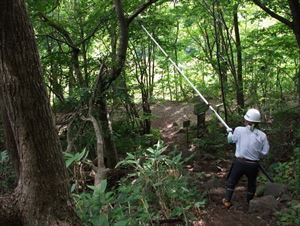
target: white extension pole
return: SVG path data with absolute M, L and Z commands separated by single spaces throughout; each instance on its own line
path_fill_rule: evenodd
M 200 97 L 204 102 L 204 103 L 208 105 L 210 109 L 214 112 L 216 116 L 220 121 L 226 128 L 226 129 L 230 129 L 230 128 L 222 118 L 216 111 L 208 102 L 205 98 L 194 85 L 184 74 L 178 66 L 169 56 L 159 44 L 148 31 L 142 24 L 140 24 L 142 28 L 147 34 L 151 39 L 158 47 L 167 58 L 173 65 L 177 70 L 184 78 L 188 83 Z

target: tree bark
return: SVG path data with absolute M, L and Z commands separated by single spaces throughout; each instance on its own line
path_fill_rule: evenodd
M 127 51 L 128 47 L 129 37 L 129 26 L 132 21 L 142 12 L 146 9 L 152 4 L 159 0 L 149 0 L 143 4 L 140 5 L 130 16 L 126 16 L 123 7 L 121 0 L 114 0 L 113 5 L 115 10 L 118 23 L 118 27 L 119 31 L 117 43 L 118 44 L 115 48 L 116 48 L 116 55 L 113 51 L 112 56 L 112 65 L 106 73 L 99 77 L 100 80 L 97 89 L 97 101 L 101 104 L 106 104 L 106 92 L 110 87 L 113 81 L 120 77 L 125 64 Z M 110 152 L 109 156 L 113 158 L 108 160 L 108 162 L 114 163 L 115 161 L 114 157 L 117 158 L 116 153 L 110 153 L 112 151 L 114 152 L 114 144 L 110 135 L 105 138 L 105 134 L 101 134 L 105 142 L 105 152 Z M 106 105 L 102 105 L 99 112 L 101 119 L 101 126 L 108 127 L 109 123 L 107 116 L 107 110 L 105 110 Z M 105 131 L 103 127 L 102 132 Z M 113 148 L 110 150 L 107 148 Z
M 226 72 L 227 71 L 223 62 L 221 62 L 221 56 L 223 55 L 222 44 L 221 40 L 220 40 L 222 29 L 222 25 L 218 17 L 218 12 L 214 11 L 216 10 L 214 6 L 213 10 L 214 28 L 215 35 L 216 51 L 216 55 L 217 65 L 220 83 L 221 89 L 221 93 L 222 101 L 224 109 L 224 115 L 226 123 L 227 121 L 227 110 L 226 95 L 226 91 L 225 91 L 227 83 Z
M 118 159 L 117 151 L 115 145 L 113 138 L 113 135 L 111 129 L 109 125 L 110 123 L 109 119 L 108 114 L 106 99 L 102 96 L 100 96 L 97 100 L 97 106 L 99 106 L 99 112 L 98 110 L 100 123 L 102 130 L 102 134 L 104 146 L 104 155 L 106 159 L 106 166 L 109 168 L 113 168 L 116 166 Z
M 299 0 L 290 0 L 288 1 L 290 8 L 293 20 L 292 21 L 293 31 L 296 37 L 297 42 L 299 50 L 299 54 L 300 52 L 300 5 Z
M 20 160 L 20 173 L 17 188 L 12 196 L 5 197 L 1 197 L 0 210 L 6 209 L 6 205 L 10 200 L 14 200 L 11 213 L 4 211 L 4 215 L 0 214 L 0 225 L 7 225 L 8 221 L 12 225 L 35 226 L 46 225 L 58 226 L 67 225 L 73 226 L 82 225 L 73 208 L 69 191 L 68 184 L 67 173 L 54 123 L 53 118 L 47 96 L 45 85 L 42 78 L 42 72 L 32 26 L 29 21 L 24 1 L 20 0 L 2 0 L 0 6 L 0 76 L 0 91 L 3 98 L 4 105 L 14 137 Z
M 234 27 L 236 43 L 237 57 L 237 74 L 236 95 L 237 103 L 240 109 L 239 108 L 240 113 L 244 107 L 244 101 L 243 82 L 242 63 L 242 53 L 240 35 L 239 29 L 238 14 L 238 4 L 236 4 L 234 8 L 234 14 L 233 12 L 234 22 Z

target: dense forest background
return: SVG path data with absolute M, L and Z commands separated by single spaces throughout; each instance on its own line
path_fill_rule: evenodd
M 268 136 L 271 147 L 270 153 L 263 163 L 267 171 L 283 191 L 276 198 L 278 205 L 264 218 L 263 225 L 300 225 L 300 181 L 300 119 L 300 0 L 281 1 L 239 0 L 230 1 L 216 0 L 193 1 L 177 0 L 172 1 L 160 0 L 116 0 L 110 1 L 92 0 L 8 1 L 0 5 L 1 17 L 1 61 L 0 74 L 2 118 L 0 129 L 0 190 L 2 205 L 0 209 L 0 224 L 9 225 L 158 225 L 165 223 L 172 225 L 218 225 L 216 219 L 228 221 L 228 225 L 249 225 L 258 224 L 254 219 L 262 213 L 252 213 L 245 216 L 245 211 L 238 208 L 229 213 L 218 210 L 218 199 L 209 192 L 213 188 L 222 186 L 235 147 L 226 143 L 226 130 L 169 60 L 173 60 L 194 85 L 232 128 L 242 124 L 245 111 L 253 107 L 259 109 L 263 117 L 260 127 Z M 144 27 L 170 56 L 166 57 L 146 33 Z M 264 188 L 268 178 L 261 174 L 259 184 Z M 215 170 L 213 177 L 207 176 L 209 170 Z M 239 215 L 238 220 L 227 217 Z

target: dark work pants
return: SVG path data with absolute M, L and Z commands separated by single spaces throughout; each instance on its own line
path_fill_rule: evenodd
M 256 189 L 256 179 L 258 174 L 259 168 L 259 164 L 256 162 L 250 162 L 243 160 L 236 159 L 233 163 L 227 179 L 226 190 L 225 195 L 225 199 L 229 201 L 231 200 L 234 190 L 235 187 L 240 179 L 243 175 L 246 175 L 248 179 L 247 200 L 248 203 L 254 196 Z

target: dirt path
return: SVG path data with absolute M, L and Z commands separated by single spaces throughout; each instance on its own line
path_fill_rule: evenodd
M 199 182 L 199 192 L 208 191 L 208 203 L 205 209 L 197 213 L 198 220 L 194 222 L 193 226 L 272 226 L 276 225 L 274 217 L 266 213 L 252 214 L 248 213 L 248 206 L 246 202 L 246 182 L 245 178 L 241 180 L 238 187 L 237 187 L 232 201 L 234 205 L 229 209 L 224 209 L 221 203 L 224 193 L 224 187 L 227 174 L 230 167 L 232 155 L 229 154 L 227 158 L 221 160 L 211 155 L 205 154 L 198 156 L 192 168 L 195 173 L 199 172 L 203 172 L 205 176 L 204 180 Z M 193 113 L 193 104 L 165 102 L 167 103 L 154 105 L 152 108 L 152 112 L 155 117 L 152 124 L 154 128 L 160 129 L 164 140 L 167 144 L 178 146 L 178 150 L 187 151 L 192 147 L 187 146 L 186 137 L 186 133 L 182 129 L 182 123 L 186 120 L 190 120 L 192 125 L 196 123 L 196 117 Z M 233 152 L 229 150 L 224 150 L 231 154 Z

